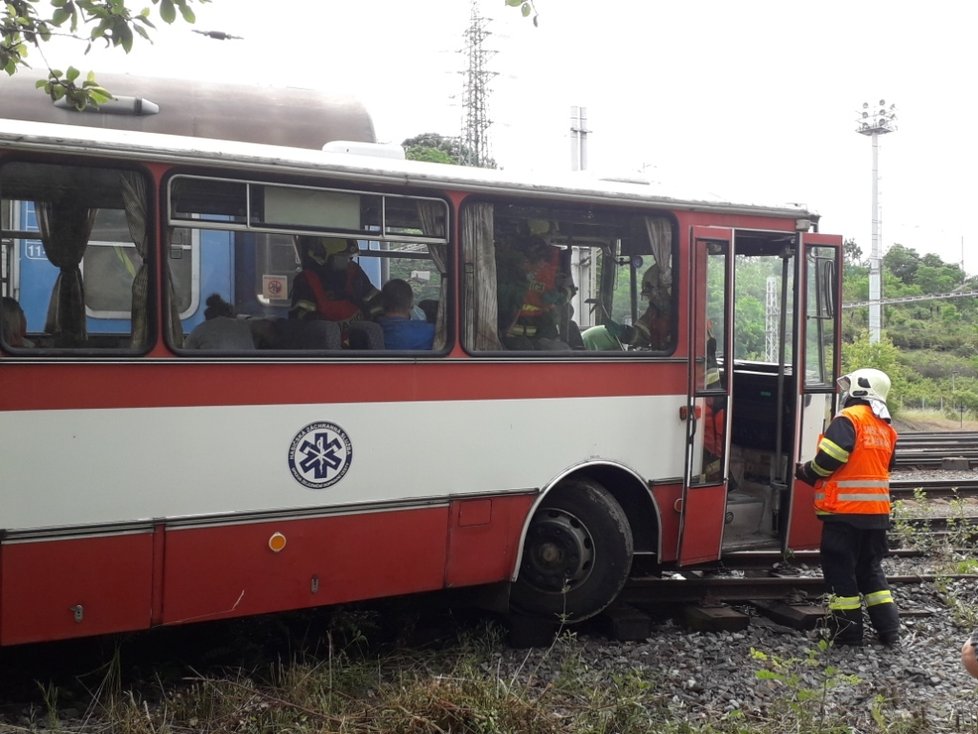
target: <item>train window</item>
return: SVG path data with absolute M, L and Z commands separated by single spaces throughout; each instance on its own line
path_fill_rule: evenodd
M 60 350 L 144 349 L 149 341 L 148 299 L 149 266 L 145 257 L 150 246 L 147 225 L 147 184 L 142 175 L 134 171 L 90 166 L 12 162 L 0 169 L 0 195 L 5 213 L 3 235 L 11 265 L 9 293 L 19 301 L 27 321 L 27 341 L 37 350 L 34 354 L 56 353 Z
M 465 282 L 466 314 L 466 348 L 473 352 L 517 351 L 540 357 L 560 352 L 580 354 L 671 353 L 675 345 L 675 292 L 671 284 L 675 243 L 673 223 L 668 217 L 604 208 L 553 204 L 483 201 L 466 204 L 462 216 L 462 241 L 466 270 L 473 275 Z
M 177 260 L 196 262 L 197 274 L 189 285 L 194 295 L 187 310 L 180 300 L 179 327 L 170 330 L 175 347 L 186 347 L 182 353 L 199 355 L 201 348 L 236 353 L 244 351 L 270 357 L 297 352 L 343 355 L 352 351 L 387 352 L 404 349 L 440 351 L 446 343 L 447 327 L 446 310 L 448 260 L 447 205 L 443 200 L 387 194 L 244 182 L 245 189 L 225 188 L 245 195 L 246 206 L 224 206 L 222 215 L 189 202 L 207 192 L 206 179 L 176 175 L 170 182 L 170 210 L 171 234 L 169 267 L 179 302 L 182 283 Z M 389 291 L 408 288 L 405 321 L 418 322 L 404 326 L 395 311 Z M 235 335 L 224 343 L 216 334 L 220 323 Z M 384 314 L 384 288 L 390 281 L 403 281 L 387 289 L 390 313 Z M 221 315 L 226 320 L 208 325 L 209 318 Z M 210 334 L 203 347 L 201 334 Z M 327 326 L 306 322 L 332 322 Z M 412 339 L 400 338 L 409 331 Z

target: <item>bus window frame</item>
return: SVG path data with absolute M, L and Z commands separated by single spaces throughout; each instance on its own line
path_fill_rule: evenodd
M 444 347 L 427 350 L 383 350 L 258 349 L 253 352 L 203 352 L 170 344 L 171 349 L 182 356 L 205 357 L 245 356 L 274 360 L 289 356 L 330 357 L 367 356 L 389 358 L 401 356 L 411 358 L 447 355 L 452 350 L 454 334 L 452 307 L 454 300 L 453 278 L 455 257 L 452 233 L 453 210 L 447 195 L 441 196 L 413 193 L 394 193 L 385 188 L 374 190 L 350 188 L 249 177 L 238 178 L 201 172 L 186 172 L 174 169 L 165 176 L 163 184 L 164 226 L 170 229 L 185 229 L 190 231 L 195 255 L 199 263 L 197 278 L 200 283 L 204 281 L 203 264 L 200 254 L 201 238 L 204 231 L 225 232 L 233 238 L 240 234 L 292 237 L 306 235 L 358 240 L 360 251 L 354 260 L 374 258 L 380 261 L 397 259 L 426 261 L 441 277 L 438 289 L 444 289 L 444 302 L 440 308 L 447 309 L 444 321 Z M 255 195 L 253 187 L 270 187 L 305 191 L 337 193 L 354 197 L 370 197 L 380 204 L 380 228 L 370 222 L 354 231 L 331 228 L 313 228 L 302 224 L 291 227 L 252 222 L 251 205 Z M 200 212 L 188 212 L 189 216 L 175 216 L 173 187 L 177 181 L 186 179 L 244 184 L 244 203 L 247 210 L 245 222 L 200 218 Z M 405 233 L 388 226 L 388 202 L 395 199 L 416 206 L 419 201 L 437 203 L 444 219 L 445 235 L 441 237 Z M 445 271 L 439 271 L 430 250 L 426 253 L 385 249 L 387 245 L 414 246 L 441 246 L 445 248 Z M 179 314 L 182 322 L 198 313 L 206 294 L 200 293 L 199 283 L 197 287 L 198 302 L 195 310 Z M 266 305 L 282 307 L 287 303 L 279 303 Z M 298 264 L 297 271 L 289 274 L 290 282 L 298 271 Z M 378 291 L 384 283 L 375 283 Z
M 466 353 L 477 358 L 532 357 L 536 360 L 561 359 L 670 359 L 675 358 L 681 339 L 679 333 L 679 303 L 680 289 L 676 273 L 681 271 L 679 218 L 673 210 L 659 207 L 643 207 L 628 203 L 582 202 L 557 197 L 539 198 L 516 196 L 470 195 L 458 207 L 460 234 L 458 250 L 461 261 L 460 289 L 462 305 L 460 309 L 461 343 Z M 564 211 L 579 206 L 586 207 L 633 223 L 639 219 L 654 218 L 668 220 L 670 227 L 670 268 L 673 280 L 671 284 L 669 327 L 671 345 L 666 349 L 653 349 L 646 347 L 629 347 L 621 350 L 557 349 L 552 350 L 506 349 L 499 334 L 500 349 L 476 349 L 470 341 L 475 325 L 469 322 L 467 302 L 472 300 L 472 285 L 480 277 L 468 243 L 464 241 L 466 211 L 476 204 L 505 205 L 530 209 L 534 208 Z M 580 236 L 581 245 L 580 250 L 594 255 L 600 252 L 602 262 L 610 258 L 622 260 L 620 235 L 606 245 L 597 243 L 595 236 Z M 611 280 L 613 293 L 622 274 L 617 269 L 609 279 L 605 275 L 599 263 L 595 270 L 595 307 L 599 307 L 605 280 Z M 645 270 L 657 262 L 652 251 L 642 256 L 646 261 L 636 275 L 639 287 Z M 553 236 L 564 247 L 574 247 L 573 238 L 558 233 Z M 637 303 L 628 302 L 627 307 L 641 310 L 641 295 L 636 293 Z
M 194 173 L 170 172 L 163 187 L 165 193 L 166 227 L 193 226 L 200 229 L 211 229 L 287 235 L 307 235 L 362 240 L 441 245 L 450 246 L 452 227 L 452 209 L 445 197 L 395 193 L 384 190 L 376 191 L 361 189 L 288 183 L 264 179 L 240 178 Z M 252 224 L 252 186 L 343 194 L 378 198 L 381 204 L 381 231 L 362 225 L 356 230 L 306 226 L 283 227 Z M 243 184 L 245 188 L 246 221 L 240 222 L 180 217 L 174 215 L 174 183 L 184 179 Z M 439 237 L 388 232 L 386 199 L 436 202 L 442 206 L 445 216 L 445 236 Z

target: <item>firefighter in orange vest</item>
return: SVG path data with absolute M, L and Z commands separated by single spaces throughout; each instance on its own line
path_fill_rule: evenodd
M 886 403 L 891 383 L 885 372 L 864 367 L 839 379 L 843 408 L 830 424 L 819 442 L 817 455 L 811 461 L 797 466 L 794 477 L 815 487 L 815 511 L 823 523 L 820 553 L 823 576 L 829 591 L 829 630 L 836 644 L 859 646 L 863 640 L 863 600 L 871 623 L 883 645 L 893 646 L 899 643 L 899 614 L 882 568 L 882 560 L 887 553 L 887 531 L 890 526 L 889 480 L 897 438 Z
M 301 319 L 312 318 L 333 321 L 343 324 L 356 319 L 369 319 L 381 313 L 380 293 L 373 285 L 358 263 L 352 259 L 359 251 L 356 240 L 313 236 L 299 236 L 297 242 L 303 269 L 295 278 L 293 286 L 291 317 Z

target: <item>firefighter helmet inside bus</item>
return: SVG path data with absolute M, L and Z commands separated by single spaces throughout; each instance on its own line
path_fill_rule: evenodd
M 302 263 L 307 266 L 314 264 L 321 266 L 326 266 L 330 258 L 336 256 L 355 257 L 359 252 L 359 247 L 356 240 L 331 237 L 324 237 L 301 235 L 297 238 Z M 343 260 L 342 265 L 336 269 L 343 269 L 347 263 Z M 311 263 L 306 261 L 311 259 Z
M 837 381 L 842 391 L 844 400 L 851 397 L 869 401 L 878 400 L 885 403 L 891 386 L 890 378 L 883 371 L 873 368 L 861 368 L 841 377 Z

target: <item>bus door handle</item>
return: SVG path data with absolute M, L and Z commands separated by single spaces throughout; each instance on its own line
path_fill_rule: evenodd
M 689 441 L 691 442 L 696 433 L 697 423 L 701 416 L 702 411 L 700 406 L 693 406 L 692 411 L 690 411 L 690 406 L 686 405 L 680 407 L 680 420 L 684 422 L 690 421 L 692 425 L 692 430 L 689 435 Z

